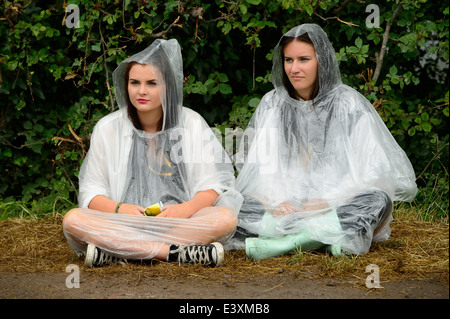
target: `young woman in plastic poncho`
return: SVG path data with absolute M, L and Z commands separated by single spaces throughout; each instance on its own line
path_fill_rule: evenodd
M 63 221 L 64 233 L 74 251 L 79 255 L 85 255 L 85 265 L 96 266 L 113 262 L 150 259 L 206 264 L 219 267 L 223 261 L 223 242 L 233 235 L 237 222 L 237 214 L 242 202 L 242 196 L 234 190 L 235 182 L 233 167 L 221 145 L 202 117 L 192 110 L 182 107 L 183 77 L 181 50 L 176 40 L 156 40 L 152 45 L 122 62 L 113 73 L 114 85 L 119 110 L 101 119 L 95 127 L 91 138 L 90 149 L 80 171 L 79 207 L 68 212 Z M 162 213 L 155 217 L 144 215 L 146 207 L 162 201 Z
M 296 249 L 306 250 L 323 248 L 337 254 L 341 253 L 362 254 L 368 251 L 373 241 L 384 241 L 390 236 L 390 224 L 392 217 L 393 201 L 411 201 L 416 193 L 415 174 L 408 158 L 398 145 L 369 101 L 357 91 L 342 83 L 334 50 L 324 31 L 317 25 L 305 24 L 296 27 L 286 33 L 275 48 L 271 78 L 275 88 L 263 97 L 242 138 L 235 160 L 240 171 L 235 186 L 244 196 L 244 202 L 239 215 L 238 227 L 235 235 L 228 245 L 232 248 L 245 248 L 249 258 L 259 259 L 277 256 Z

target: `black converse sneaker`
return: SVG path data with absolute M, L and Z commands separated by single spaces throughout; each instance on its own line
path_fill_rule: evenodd
M 198 263 L 207 266 L 214 267 L 223 265 L 224 257 L 224 250 L 222 244 L 215 242 L 210 244 L 204 245 L 170 245 L 169 252 L 168 261 L 175 261 L 179 263 Z
M 99 249 L 94 245 L 92 244 L 88 244 L 85 260 L 85 266 L 90 267 L 98 267 L 112 263 L 127 264 L 127 260 L 123 258 L 119 258 L 108 254 L 105 252 Z

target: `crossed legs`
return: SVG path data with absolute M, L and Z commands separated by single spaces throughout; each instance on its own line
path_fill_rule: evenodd
M 66 214 L 63 221 L 63 227 L 65 235 L 71 246 L 77 253 L 84 253 L 88 242 L 118 257 L 129 259 L 153 259 L 166 260 L 170 244 L 195 244 L 202 245 L 217 241 L 224 241 L 233 235 L 237 222 L 237 215 L 229 209 L 224 207 L 207 207 L 200 210 L 189 218 L 178 218 L 135 216 L 122 214 L 118 215 L 79 208 L 73 209 Z

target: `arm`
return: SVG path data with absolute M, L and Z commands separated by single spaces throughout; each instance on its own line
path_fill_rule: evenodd
M 212 206 L 218 197 L 218 194 L 213 190 L 199 191 L 192 199 L 186 202 L 181 204 L 167 205 L 162 208 L 162 213 L 159 214 L 158 217 L 168 217 L 189 218 L 198 211 L 203 208 L 207 207 Z
M 114 213 L 116 207 L 118 203 L 117 201 L 114 201 L 102 195 L 96 195 L 91 201 L 88 206 L 88 208 L 96 210 L 103 212 Z M 145 208 L 140 206 L 131 204 L 123 203 L 119 208 L 118 213 L 120 214 L 143 215 Z
M 328 203 L 325 200 L 317 198 L 318 199 L 310 199 L 303 203 L 301 208 L 297 208 L 287 201 L 281 203 L 273 213 L 274 216 L 276 217 L 289 214 L 295 212 L 306 212 L 310 211 L 319 210 L 329 207 Z

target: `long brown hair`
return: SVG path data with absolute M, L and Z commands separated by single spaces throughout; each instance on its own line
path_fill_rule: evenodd
M 298 99 L 300 97 L 290 81 L 284 69 L 284 59 L 285 61 L 284 50 L 285 46 L 295 40 L 298 41 L 308 43 L 314 47 L 314 45 L 307 33 L 305 33 L 297 37 L 283 37 L 280 42 L 280 48 L 281 48 L 280 52 L 283 64 L 283 70 L 284 70 L 282 79 L 284 87 L 285 87 L 290 97 L 294 99 Z M 318 73 L 315 82 L 310 93 L 310 99 L 312 100 L 317 97 L 320 88 L 319 81 L 319 75 Z
M 129 75 L 131 68 L 135 65 L 140 63 L 133 61 L 129 63 L 128 63 L 125 74 L 125 91 L 127 103 L 127 112 L 129 117 L 135 128 L 139 130 L 143 130 L 143 127 L 138 116 L 136 108 L 131 102 L 128 93 L 128 89 Z M 163 120 L 163 116 L 162 116 L 158 123 L 158 128 L 157 126 L 158 131 L 162 131 Z

